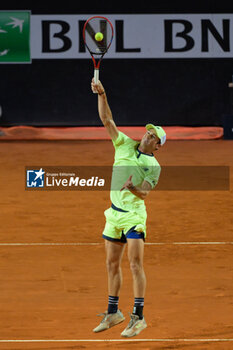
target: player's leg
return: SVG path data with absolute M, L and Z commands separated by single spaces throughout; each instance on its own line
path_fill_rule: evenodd
M 145 294 L 146 286 L 146 278 L 143 265 L 144 255 L 144 240 L 142 239 L 128 239 L 128 257 L 133 278 L 133 285 L 134 297 L 140 299 L 140 298 L 144 298 Z M 139 315 L 141 319 L 143 315 Z
M 122 283 L 122 278 L 121 263 L 125 247 L 125 244 L 118 242 L 111 241 L 105 240 L 106 262 L 107 271 L 108 277 L 108 295 L 111 296 L 119 297 L 120 290 Z
M 133 280 L 134 304 L 133 312 L 131 316 L 131 319 L 128 325 L 121 335 L 125 337 L 130 337 L 134 336 L 138 334 L 147 327 L 143 314 L 144 300 L 145 293 L 146 289 L 146 278 L 143 265 L 144 255 L 144 240 L 141 238 L 128 238 L 128 257 L 132 274 Z
M 92 331 L 96 332 L 100 332 L 108 329 L 113 326 L 118 324 L 125 320 L 124 316 L 118 308 L 119 296 L 120 290 L 122 283 L 122 278 L 121 263 L 125 247 L 125 243 L 111 241 L 109 240 L 105 240 L 106 262 L 107 271 L 108 277 L 108 309 L 103 315 L 104 317 L 100 324 Z
M 125 247 L 125 243 L 128 243 L 122 229 L 120 228 L 121 216 L 123 214 L 118 212 L 110 208 L 105 211 L 106 221 L 105 227 L 103 233 L 103 237 L 105 240 L 106 262 L 107 271 L 108 277 L 108 290 L 109 300 L 108 309 L 108 313 L 113 313 L 117 312 L 119 294 L 122 282 L 121 262 Z

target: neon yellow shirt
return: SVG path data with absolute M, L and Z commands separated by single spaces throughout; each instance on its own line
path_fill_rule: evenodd
M 126 189 L 120 191 L 120 190 L 131 174 L 134 186 L 140 186 L 143 182 L 145 180 L 154 188 L 158 182 L 161 170 L 161 168 L 158 162 L 153 155 L 146 154 L 138 150 L 139 142 L 133 140 L 122 132 L 119 132 L 117 139 L 113 143 L 115 150 L 115 158 L 113 166 L 111 186 L 110 197 L 112 202 L 116 207 L 127 211 L 144 210 L 146 209 L 144 201 Z

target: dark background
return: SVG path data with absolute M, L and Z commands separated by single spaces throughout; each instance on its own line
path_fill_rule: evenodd
M 100 78 L 106 89 L 110 106 L 117 125 L 144 125 L 147 121 L 162 125 L 178 125 L 195 126 L 222 125 L 222 115 L 230 113 L 230 92 L 227 84 L 232 80 L 233 70 L 233 59 L 115 59 L 104 58 L 100 72 Z M 33 60 L 31 64 L 0 64 L 0 104 L 3 110 L 3 114 L 0 120 L 0 125 L 71 126 L 101 125 L 97 112 L 97 97 L 90 91 L 90 83 L 93 73 L 93 66 L 91 60 L 54 60 Z M 32 14 L 103 14 L 177 13 L 233 13 L 233 5 L 232 1 L 162 1 L 153 2 L 149 1 L 133 2 L 114 2 L 100 1 L 47 4 L 43 1 L 33 3 L 24 1 L 18 3 L 10 1 L 1 4 L 0 10 L 31 10 Z

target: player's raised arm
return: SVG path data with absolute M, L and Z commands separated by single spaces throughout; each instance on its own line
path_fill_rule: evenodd
M 106 93 L 104 88 L 101 82 L 99 80 L 97 84 L 94 81 L 94 77 L 92 80 L 91 86 L 93 93 L 98 93 L 98 110 L 100 118 L 103 124 L 107 130 L 112 140 L 116 140 L 118 136 L 118 130 L 112 117 L 112 113 L 108 103 Z

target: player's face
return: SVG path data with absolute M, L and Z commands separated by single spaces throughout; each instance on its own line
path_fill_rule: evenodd
M 157 150 L 161 147 L 160 140 L 155 133 L 153 129 L 149 129 L 151 130 L 147 130 L 147 131 L 143 137 L 141 142 L 148 148 L 150 148 L 152 151 Z

